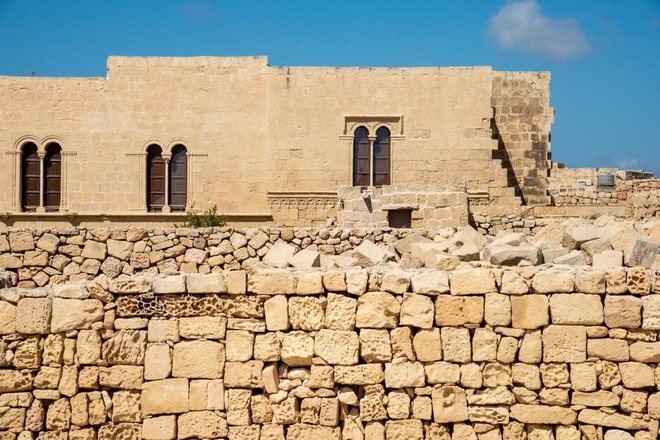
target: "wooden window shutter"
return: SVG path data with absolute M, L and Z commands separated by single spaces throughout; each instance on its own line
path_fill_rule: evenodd
M 187 153 L 186 148 L 182 145 L 176 145 L 172 151 L 172 157 L 169 166 L 169 203 L 172 211 L 185 211 L 187 200 Z
M 376 132 L 376 139 L 374 145 L 374 157 L 373 180 L 373 185 L 375 186 L 390 185 L 390 132 L 388 128 L 384 127 L 380 127 Z
M 165 162 L 162 156 L 162 151 L 159 145 L 149 145 L 147 152 L 147 206 L 149 211 L 153 212 L 162 210 L 165 203 Z
M 47 146 L 45 159 L 44 162 L 44 170 L 45 174 L 44 179 L 44 195 L 45 211 L 54 212 L 59 210 L 61 198 L 61 148 L 59 144 L 55 143 L 52 143 Z
M 33 143 L 27 143 L 22 147 L 21 164 L 21 202 L 22 210 L 28 212 L 32 212 L 36 210 L 40 203 L 40 161 L 37 150 L 37 146 Z
M 353 186 L 370 186 L 370 143 L 368 137 L 369 134 L 367 128 L 363 127 L 358 127 L 355 131 L 354 135 L 353 152 Z

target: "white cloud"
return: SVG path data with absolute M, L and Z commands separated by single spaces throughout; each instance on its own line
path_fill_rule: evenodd
M 565 18 L 561 19 L 543 16 L 539 5 L 536 0 L 523 0 L 512 2 L 508 2 L 489 20 L 489 34 L 501 48 L 534 54 L 559 60 L 581 57 L 589 51 L 588 39 L 582 30 L 579 23 L 574 18 Z

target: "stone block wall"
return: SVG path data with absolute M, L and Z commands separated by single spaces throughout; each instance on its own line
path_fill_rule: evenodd
M 493 135 L 500 145 L 495 158 L 501 159 L 504 167 L 508 172 L 509 186 L 514 187 L 527 205 L 548 205 L 550 200 L 547 195 L 550 152 L 550 126 L 554 119 L 554 110 L 549 104 L 549 88 L 550 74 L 546 72 L 493 72 L 492 106 L 494 110 L 493 127 Z
M 458 271 L 365 269 L 296 271 L 275 269 L 154 278 L 125 276 L 100 283 L 74 283 L 28 290 L 12 288 L 0 292 L 0 439 L 173 439 L 200 438 L 269 440 L 338 439 L 564 439 L 657 438 L 660 415 L 660 341 L 660 274 L 642 268 L 578 271 L 562 267 L 536 267 L 502 271 L 479 268 Z
M 385 227 L 389 225 L 388 218 L 389 212 L 395 210 L 411 210 L 411 227 L 416 228 L 427 228 L 464 226 L 468 224 L 468 198 L 463 185 L 441 187 L 433 185 L 397 184 L 380 187 L 369 187 L 365 188 L 350 186 L 341 186 L 338 191 L 339 205 L 337 216 L 338 223 L 345 227 L 367 227 L 372 228 Z

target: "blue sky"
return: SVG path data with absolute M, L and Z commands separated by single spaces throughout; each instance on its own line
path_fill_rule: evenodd
M 214 55 L 267 55 L 271 65 L 459 66 L 490 65 L 499 70 L 551 70 L 551 103 L 557 111 L 552 133 L 553 158 L 570 166 L 614 166 L 649 169 L 660 175 L 660 45 L 660 0 L 524 0 L 342 1 L 216 1 L 118 0 L 108 1 L 0 0 L 0 75 L 20 75 L 35 71 L 38 76 L 104 76 L 106 59 L 109 55 L 172 56 Z

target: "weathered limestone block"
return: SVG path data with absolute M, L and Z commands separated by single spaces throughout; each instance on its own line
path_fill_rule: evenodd
M 424 362 L 434 362 L 442 359 L 442 347 L 440 333 L 440 329 L 436 328 L 425 330 L 419 330 L 413 338 L 413 346 L 417 360 Z
M 299 410 L 299 402 L 295 397 L 289 396 L 289 397 L 279 402 L 273 402 L 271 406 L 273 413 L 273 422 L 278 424 L 291 425 L 299 422 L 300 415 Z
M 484 300 L 482 296 L 473 296 L 465 297 L 446 295 L 441 295 L 436 298 L 435 311 L 435 321 L 437 326 L 459 326 L 467 324 L 481 324 L 484 314 Z
M 107 247 L 107 251 L 108 255 L 113 256 L 121 260 L 127 261 L 133 251 L 134 243 L 128 241 L 120 240 L 109 239 L 106 241 Z
M 246 271 L 242 270 L 233 270 L 225 274 L 227 291 L 230 294 L 238 295 L 247 293 L 247 275 Z
M 30 337 L 19 342 L 14 352 L 13 365 L 16 369 L 38 369 L 42 361 L 41 358 L 41 351 L 39 338 L 35 337 Z
M 314 339 L 314 354 L 330 365 L 353 365 L 358 363 L 359 339 L 357 333 L 350 331 L 322 329 L 316 335 Z
M 392 358 L 392 350 L 390 340 L 390 335 L 387 330 L 371 329 L 361 329 L 359 335 L 361 356 L 364 361 L 370 363 L 381 363 L 390 362 Z
M 429 295 L 436 295 L 450 292 L 449 285 L 449 275 L 445 272 L 434 270 L 430 270 L 428 271 L 422 271 L 414 274 L 411 278 L 412 291 L 415 293 L 419 293 Z
M 143 415 L 174 414 L 188 412 L 189 408 L 188 391 L 188 380 L 179 378 L 147 382 L 142 386 L 141 402 Z
M 485 361 L 495 361 L 497 356 L 498 337 L 495 332 L 487 328 L 477 328 L 474 332 L 472 343 L 472 360 L 476 362 Z
M 357 306 L 356 325 L 359 328 L 395 328 L 398 324 L 400 310 L 401 306 L 394 296 L 388 293 L 382 292 L 369 292 L 359 297 Z
M 468 417 L 471 423 L 487 423 L 492 425 L 509 423 L 509 408 L 506 406 L 477 406 L 471 405 L 468 409 Z
M 410 280 L 409 276 L 405 272 L 398 270 L 391 270 L 384 273 L 381 280 L 381 289 L 386 292 L 397 294 L 402 294 L 408 291 L 410 284 Z
M 161 416 L 157 417 L 145 418 L 142 423 L 142 429 L 141 434 L 143 439 L 148 440 L 174 440 L 176 437 L 176 416 Z
M 574 276 L 571 272 L 552 269 L 545 269 L 537 272 L 534 277 L 532 283 L 532 288 L 535 293 L 543 294 L 552 293 L 572 293 L 574 289 Z
M 361 267 L 365 268 L 374 266 L 384 262 L 392 258 L 393 254 L 389 252 L 384 248 L 378 246 L 368 240 L 363 240 L 361 244 L 354 249 L 354 255 Z
M 515 420 L 528 424 L 553 424 L 568 425 L 575 424 L 577 420 L 577 413 L 571 409 L 558 406 L 517 404 L 510 407 L 510 417 Z
M 174 275 L 172 276 L 168 276 L 161 278 L 157 278 L 153 280 L 152 288 L 154 294 L 179 294 L 186 293 L 186 281 L 184 275 Z
M 340 270 L 330 270 L 323 273 L 322 280 L 323 286 L 327 291 L 334 292 L 343 292 L 347 290 L 346 275 L 344 271 Z
M 322 280 L 323 278 L 322 274 L 318 272 L 299 272 L 297 275 L 297 287 L 296 294 L 301 295 L 311 295 L 320 294 L 324 293 L 323 282 Z
M 511 323 L 511 317 L 512 315 L 510 299 L 508 295 L 496 294 L 485 295 L 485 309 L 484 318 L 487 324 L 494 326 L 509 326 Z
M 434 421 L 437 423 L 453 423 L 468 420 L 468 412 L 466 395 L 462 388 L 454 386 L 446 386 L 433 389 L 432 393 L 433 411 Z
M 429 384 L 458 384 L 460 380 L 461 374 L 460 365 L 446 362 L 437 362 L 435 363 L 427 364 L 424 366 L 426 378 Z
M 615 394 L 611 392 L 603 390 L 599 390 L 594 392 L 579 392 L 577 391 L 572 394 L 571 405 L 580 405 L 590 407 L 597 407 L 599 408 L 604 407 L 619 406 L 620 398 Z
M 188 293 L 193 294 L 212 294 L 227 293 L 227 286 L 224 278 L 221 273 L 212 273 L 210 274 L 188 274 L 186 277 L 186 288 Z
M 365 293 L 367 288 L 368 281 L 369 275 L 368 270 L 364 269 L 362 270 L 355 270 L 347 271 L 345 276 L 346 280 L 346 290 L 348 294 L 360 296 Z
M 597 378 L 596 367 L 594 363 L 588 362 L 590 363 L 574 363 L 570 365 L 570 380 L 572 388 L 577 391 L 588 392 L 595 391 L 598 385 Z
M 443 356 L 446 361 L 455 362 L 471 362 L 471 350 L 470 333 L 467 328 L 459 327 L 442 327 L 441 332 L 442 346 Z
M 425 374 L 423 364 L 419 362 L 402 362 L 404 363 L 390 364 L 385 364 L 385 383 L 387 388 L 421 387 L 425 385 Z
M 624 254 L 624 261 L 627 266 L 632 267 L 640 266 L 649 268 L 655 261 L 656 256 L 660 253 L 660 245 L 650 240 L 639 237 L 628 242 L 626 246 L 623 250 Z
M 224 379 L 224 383 L 226 387 L 233 388 L 263 388 L 264 386 L 262 378 L 263 362 L 252 360 L 253 361 L 241 362 L 225 362 Z
M 112 394 L 112 415 L 111 419 L 113 423 L 130 422 L 140 423 L 142 421 L 140 413 L 141 412 L 140 401 L 140 393 L 136 391 L 118 391 Z
M 142 366 L 131 366 L 117 365 L 110 367 L 101 367 L 98 371 L 98 381 L 101 386 L 123 389 L 140 389 L 143 383 L 144 369 Z M 83 376 L 82 371 L 78 380 Z
M 604 317 L 603 307 L 600 296 L 593 294 L 583 294 L 573 293 L 571 294 L 560 294 L 552 295 L 550 299 L 550 308 L 553 324 L 597 325 L 602 324 Z
M 628 361 L 630 357 L 628 343 L 624 340 L 604 338 L 602 339 L 589 339 L 587 346 L 587 352 L 588 356 L 613 361 Z
M 209 316 L 201 316 L 197 317 L 183 317 L 178 320 L 178 334 L 176 327 L 176 321 L 157 321 L 170 328 L 166 330 L 168 336 L 157 338 L 166 341 L 178 342 L 179 336 L 188 339 L 225 339 L 227 323 L 227 318 L 223 317 Z M 151 320 L 150 322 L 150 330 L 151 326 Z
M 604 271 L 592 270 L 586 270 L 584 271 L 578 271 L 575 279 L 576 291 L 581 293 L 600 294 L 605 293 L 606 289 L 606 279 Z
M 642 299 L 629 295 L 606 295 L 604 304 L 605 324 L 610 328 L 639 328 L 642 323 L 641 308 L 642 310 Z
M 179 320 L 164 320 L 150 319 L 148 326 L 148 342 L 179 342 Z M 185 318 L 181 318 L 182 322 Z
M 269 332 L 264 334 L 258 334 L 255 336 L 254 351 L 254 358 L 258 360 L 272 362 L 280 360 L 281 352 L 281 341 L 277 334 L 273 332 Z
M 288 310 L 288 305 L 286 296 L 282 295 L 278 295 L 270 298 L 264 302 L 264 309 L 266 326 L 269 331 L 283 331 L 289 329 Z
M 363 365 L 347 366 L 334 366 L 334 378 L 336 383 L 346 385 L 363 385 L 378 384 L 384 380 L 384 376 L 383 369 L 381 364 L 361 364 Z
M 453 271 L 450 276 L 450 290 L 453 295 L 467 295 L 476 294 L 497 293 L 497 290 L 494 273 L 486 269 L 472 269 L 468 270 L 463 270 Z
M 87 240 L 83 249 L 81 256 L 85 258 L 94 259 L 102 261 L 106 259 L 107 253 L 107 247 L 105 243 L 101 243 L 91 240 Z
M 642 324 L 642 328 L 649 330 L 660 330 L 660 295 L 649 295 L 651 296 L 646 296 L 641 299 L 643 305 Z
M 287 267 L 289 260 L 294 254 L 296 251 L 295 247 L 292 246 L 283 242 L 277 242 L 267 252 L 262 259 L 262 263 L 269 266 L 282 269 Z
M 171 348 L 165 343 L 152 343 L 147 346 L 144 365 L 144 378 L 147 380 L 159 380 L 168 378 L 171 375 L 172 367 Z
M 18 269 L 24 266 L 23 265 L 22 260 L 17 257 L 13 255 L 4 253 L 6 254 L 0 254 L 0 268 L 5 269 Z
M 511 298 L 512 317 L 512 326 L 515 328 L 534 329 L 547 326 L 549 322 L 549 304 L 547 296 L 543 295 L 531 295 L 515 296 Z
M 630 347 L 630 359 L 634 361 L 647 363 L 650 362 L 660 362 L 660 342 L 634 342 Z
M 327 298 L 327 304 L 325 316 L 325 327 L 327 328 L 339 330 L 353 330 L 355 327 L 357 300 L 348 296 L 340 294 L 328 293 Z
M 483 368 L 483 386 L 494 388 L 500 386 L 512 386 L 512 371 L 510 366 L 496 363 L 487 363 Z
M 58 247 L 60 243 L 59 237 L 53 234 L 49 233 L 44 233 L 37 241 L 36 246 L 40 249 L 44 250 L 51 254 L 54 254 Z
M 422 421 L 411 419 L 409 420 L 388 420 L 385 425 L 386 437 L 389 440 L 424 440 L 424 435 Z
M 325 318 L 324 303 L 324 299 L 313 297 L 293 297 L 288 300 L 288 314 L 290 323 L 294 330 L 302 330 L 309 331 L 320 330 L 323 326 Z
M 413 294 L 404 294 L 400 312 L 400 325 L 405 326 L 411 326 L 421 328 L 430 328 L 433 326 L 434 312 L 434 306 L 432 300 L 428 296 Z
M 247 361 L 251 359 L 253 355 L 253 350 L 255 335 L 251 332 L 243 330 L 228 330 L 226 333 L 226 361 Z
M 291 257 L 288 262 L 292 267 L 299 268 L 305 268 L 320 267 L 320 253 L 317 251 L 309 249 L 303 249 Z
M 48 266 L 48 253 L 41 251 L 26 251 L 23 256 L 23 266 L 39 267 Z
M 610 413 L 598 410 L 588 409 L 583 409 L 579 414 L 577 420 L 581 423 L 600 426 L 612 427 L 627 430 L 631 430 L 646 429 L 648 426 L 648 422 L 642 419 L 635 418 L 618 413 Z
M 287 440 L 296 440 L 317 439 L 340 440 L 342 437 L 339 428 L 334 428 L 323 426 L 303 424 L 292 424 L 287 431 Z
M 626 280 L 629 293 L 636 295 L 648 295 L 651 290 L 651 278 L 649 270 L 643 267 L 633 267 L 628 270 Z
M 172 367 L 172 375 L 175 377 L 216 379 L 222 377 L 225 359 L 225 350 L 223 345 L 217 342 L 200 340 L 198 341 L 188 341 L 180 342 L 174 345 Z
M 18 303 L 16 311 L 16 329 L 18 333 L 27 334 L 48 334 L 50 331 L 50 325 L 52 309 L 52 300 L 48 298 L 22 298 Z
M 101 301 L 94 299 L 88 299 L 84 300 L 55 298 L 52 302 L 51 332 L 56 333 L 77 329 L 85 329 L 90 327 L 92 323 L 97 322 L 102 320 L 104 315 L 103 304 Z
M 273 416 L 273 414 L 269 398 L 265 395 L 255 395 L 252 396 L 250 409 L 253 423 L 257 424 L 271 423 Z M 315 422 L 309 422 L 312 423 L 318 423 L 318 412 L 317 410 Z M 305 415 L 305 412 L 301 405 L 301 413 Z M 303 405 L 306 401 L 312 400 L 311 398 L 303 400 Z M 300 418 L 304 420 L 305 416 Z M 313 398 L 319 400 L 319 398 Z
M 314 351 L 314 338 L 308 333 L 300 331 L 294 331 L 285 334 L 282 342 L 281 357 L 283 362 L 290 366 L 307 366 L 312 364 L 312 359 Z
M 178 417 L 177 426 L 178 439 L 201 438 L 215 438 L 224 437 L 228 435 L 227 421 L 218 413 L 211 411 L 193 411 L 182 414 Z
M 295 276 L 290 270 L 268 269 L 259 268 L 249 274 L 247 287 L 250 292 L 257 294 L 277 295 L 280 294 L 290 294 L 296 291 L 296 281 Z
M 103 343 L 102 350 L 103 359 L 110 364 L 115 365 L 142 365 L 144 362 L 144 357 L 146 349 L 146 331 L 130 330 L 122 330 L 117 332 L 109 339 Z
M 543 330 L 543 357 L 545 362 L 584 362 L 586 358 L 587 344 L 585 327 L 577 326 L 550 325 Z
M 16 333 L 16 311 L 17 307 L 9 302 L 0 301 L 0 335 L 3 335 Z

